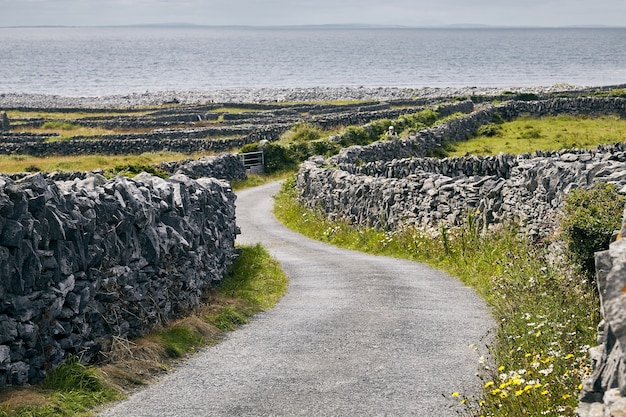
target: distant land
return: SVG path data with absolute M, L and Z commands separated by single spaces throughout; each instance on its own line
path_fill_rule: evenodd
M 246 29 L 625 29 L 626 25 L 622 26 L 602 25 L 580 25 L 558 26 L 518 26 L 496 25 L 470 24 L 428 25 L 418 25 L 414 26 L 402 25 L 384 25 L 362 24 L 324 24 L 300 25 L 205 25 L 186 23 L 158 23 L 154 24 L 87 26 L 48 25 L 34 26 L 0 26 L 0 28 L 113 28 L 219 28 Z

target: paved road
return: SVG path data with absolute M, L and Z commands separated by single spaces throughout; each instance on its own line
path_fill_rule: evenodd
M 493 323 L 484 304 L 470 289 L 442 273 L 417 263 L 342 250 L 307 239 L 284 228 L 271 216 L 272 196 L 279 188 L 275 183 L 238 193 L 237 214 L 242 233 L 239 242 L 247 244 L 261 242 L 280 262 L 291 283 L 288 292 L 275 308 L 259 315 L 249 324 L 232 333 L 221 343 L 192 358 L 160 382 L 138 393 L 103 414 L 108 417 L 176 416 L 456 416 L 449 399 L 442 396 L 471 387 L 478 389 L 480 382 L 476 377 L 478 355 L 467 346 L 479 343 Z

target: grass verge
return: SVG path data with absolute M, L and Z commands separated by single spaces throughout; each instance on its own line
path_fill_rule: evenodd
M 524 415 L 573 416 L 582 377 L 591 371 L 586 357 L 589 346 L 595 344 L 596 326 L 599 320 L 599 304 L 591 284 L 580 277 L 566 273 L 566 269 L 555 266 L 548 261 L 549 250 L 545 244 L 533 244 L 521 238 L 513 226 L 483 235 L 473 228 L 472 213 L 467 214 L 470 226 L 454 230 L 442 229 L 440 236 L 432 237 L 414 227 L 392 232 L 353 226 L 346 223 L 328 221 L 323 214 L 303 208 L 297 201 L 295 181 L 287 180 L 276 199 L 275 214 L 287 226 L 309 237 L 347 248 L 423 262 L 448 272 L 476 290 L 487 302 L 497 323 L 493 345 L 489 347 L 491 358 L 476 358 L 484 384 L 484 392 L 477 398 L 466 397 L 461 386 L 455 393 L 442 393 L 450 398 L 452 404 L 462 406 L 460 413 L 469 416 L 520 416 Z
M 257 174 L 248 174 L 248 178 L 244 180 L 232 180 L 231 183 L 232 188 L 236 191 L 244 189 L 258 186 L 262 185 L 279 180 L 283 180 L 288 178 L 294 175 L 296 171 L 292 170 L 283 170 L 269 174 L 265 174 L 261 175 Z
M 287 280 L 279 265 L 262 246 L 258 245 L 239 248 L 239 255 L 222 282 L 219 289 L 208 292 L 204 303 L 191 314 L 164 327 L 143 338 L 132 341 L 115 337 L 105 355 L 104 365 L 96 367 L 83 365 L 77 359 L 72 357 L 54 371 L 38 387 L 22 387 L 0 391 L 0 417 L 41 417 L 90 416 L 99 408 L 112 401 L 121 399 L 127 394 L 151 382 L 159 375 L 171 368 L 175 361 L 201 348 L 218 343 L 225 331 L 230 331 L 247 322 L 254 314 L 273 307 L 287 289 Z

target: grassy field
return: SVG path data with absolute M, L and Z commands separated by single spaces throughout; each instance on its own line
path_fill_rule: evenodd
M 467 141 L 447 144 L 448 156 L 462 156 L 468 153 L 475 155 L 496 155 L 500 153 L 520 154 L 540 150 L 546 151 L 573 148 L 590 148 L 603 144 L 626 142 L 626 121 L 617 116 L 588 117 L 584 116 L 561 115 L 541 118 L 524 117 L 508 122 L 500 124 L 493 123 L 479 128 L 477 136 Z
M 239 256 L 224 279 L 220 288 L 206 293 L 206 302 L 195 310 L 190 316 L 174 322 L 141 339 L 133 340 L 114 338 L 111 349 L 105 353 L 103 364 L 97 367 L 85 366 L 72 357 L 52 373 L 39 386 L 8 389 L 0 392 L 0 417 L 52 417 L 89 416 L 105 404 L 119 399 L 153 380 L 157 376 L 168 370 L 178 360 L 202 347 L 219 343 L 225 332 L 230 331 L 247 322 L 254 314 L 273 307 L 287 290 L 287 279 L 277 263 L 261 245 L 241 247 Z
M 533 244 L 520 238 L 515 228 L 505 229 L 483 236 L 473 229 L 470 213 L 468 228 L 445 230 L 440 236 L 434 238 L 413 227 L 394 232 L 351 226 L 342 222 L 330 222 L 320 213 L 305 209 L 297 203 L 293 180 L 286 182 L 276 201 L 275 214 L 287 226 L 309 237 L 347 248 L 382 255 L 404 258 L 425 263 L 448 272 L 476 290 L 490 306 L 498 326 L 495 330 L 495 342 L 489 349 L 493 360 L 477 357 L 477 368 L 481 373 L 485 389 L 482 397 L 472 398 L 465 396 L 461 385 L 456 392 L 442 394 L 450 398 L 451 404 L 464 406 L 462 414 L 469 416 L 573 416 L 582 378 L 590 372 L 586 350 L 595 343 L 597 324 L 599 320 L 598 303 L 592 284 L 580 276 L 567 273 L 568 269 L 560 265 L 552 265 L 547 259 L 549 248 L 544 244 Z
M 215 155 L 212 153 L 198 153 L 189 155 L 180 153 L 163 151 L 161 152 L 147 153 L 136 155 L 86 155 L 64 156 L 54 156 L 38 157 L 26 155 L 0 155 L 0 172 L 5 173 L 28 172 L 35 172 L 40 171 L 45 172 L 68 171 L 90 171 L 96 169 L 101 169 L 105 170 L 115 168 L 116 166 L 141 165 L 153 165 L 165 162 L 191 158 L 197 158 L 204 156 Z

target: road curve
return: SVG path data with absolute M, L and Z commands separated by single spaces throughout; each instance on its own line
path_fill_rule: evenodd
M 289 290 L 274 309 L 257 315 L 251 323 L 228 335 L 225 340 L 188 360 L 158 383 L 139 392 L 103 413 L 105 417 L 225 416 L 456 416 L 449 397 L 452 392 L 479 390 L 480 382 L 476 376 L 478 355 L 467 346 L 480 343 L 493 323 L 486 307 L 473 291 L 451 277 L 418 263 L 343 250 L 308 239 L 288 230 L 278 223 L 271 214 L 273 201 L 271 197 L 279 188 L 277 182 L 238 193 L 237 218 L 242 231 L 238 241 L 244 244 L 262 243 L 279 262 L 290 279 Z

